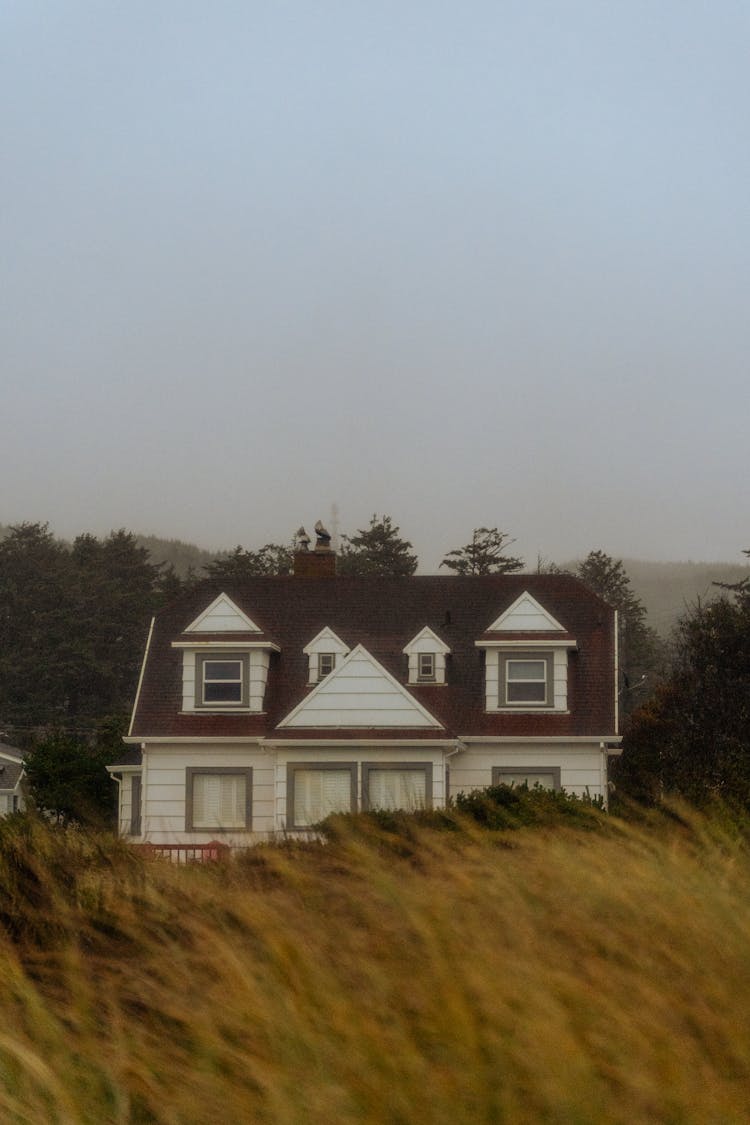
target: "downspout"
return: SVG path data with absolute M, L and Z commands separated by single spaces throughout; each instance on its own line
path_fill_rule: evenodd
M 449 767 L 447 763 L 449 759 L 461 752 L 465 752 L 468 748 L 466 744 L 462 742 L 460 738 L 456 738 L 453 750 L 443 754 L 444 770 L 444 807 L 447 806 L 447 802 L 449 795 L 449 788 L 448 784 L 449 772 Z
M 618 611 L 616 608 L 614 611 L 614 724 L 615 734 L 619 734 L 619 640 Z

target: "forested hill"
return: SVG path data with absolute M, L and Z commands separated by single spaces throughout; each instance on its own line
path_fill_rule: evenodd
M 655 562 L 626 558 L 623 563 L 631 582 L 632 588 L 647 610 L 648 623 L 662 636 L 668 636 L 677 619 L 698 603 L 710 600 L 721 594 L 721 590 L 715 586 L 715 582 L 734 583 L 750 575 L 750 566 L 717 562 Z
M 649 624 L 662 636 L 666 637 L 679 616 L 699 601 L 710 600 L 720 592 L 713 582 L 734 582 L 750 574 L 750 566 L 718 562 L 653 562 L 627 557 L 623 562 L 634 592 L 646 607 Z M 166 539 L 151 535 L 136 534 L 136 542 L 150 552 L 151 562 L 171 565 L 178 577 L 185 579 L 190 573 L 202 577 L 204 567 L 217 558 L 219 554 L 177 539 Z M 10 528 L 0 523 L 0 540 L 6 535 Z M 563 568 L 574 570 L 576 562 L 566 562 Z M 254 544 L 244 543 L 245 548 Z
M 165 539 L 150 535 L 142 535 L 135 533 L 136 543 L 147 550 L 153 563 L 164 563 L 173 567 L 177 576 L 184 579 L 191 573 L 202 577 L 202 568 L 217 558 L 219 554 L 177 539 Z M 0 540 L 6 537 L 11 526 L 0 524 Z M 59 542 L 66 542 L 60 538 Z

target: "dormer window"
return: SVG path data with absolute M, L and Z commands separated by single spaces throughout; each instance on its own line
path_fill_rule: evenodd
M 304 647 L 303 652 L 308 658 L 308 683 L 312 685 L 317 684 L 333 672 L 340 660 L 350 652 L 349 648 L 329 627 L 325 627 Z
M 518 705 L 525 707 L 532 706 L 545 706 L 548 702 L 549 687 L 552 681 L 552 655 L 544 655 L 513 658 L 501 654 L 500 660 L 504 673 L 503 682 L 501 686 L 501 705 L 511 706 Z M 505 690 L 502 698 L 502 686 Z
M 271 653 L 280 651 L 279 645 L 223 592 L 216 598 L 171 643 L 171 647 L 182 652 L 182 713 L 201 711 L 223 712 L 234 711 L 262 712 Z
M 195 694 L 196 706 L 200 708 L 220 709 L 246 706 L 248 675 L 248 654 L 214 654 L 198 654 L 196 661 L 196 690 Z
M 559 621 L 526 590 L 490 625 L 482 637 L 474 643 L 485 652 L 485 704 L 487 712 L 509 710 L 521 712 L 539 710 L 566 712 L 568 708 L 568 651 L 576 649 L 576 641 Z
M 430 628 L 426 626 L 404 647 L 403 651 L 408 659 L 408 684 L 446 684 L 446 659 L 450 652 L 449 646 Z

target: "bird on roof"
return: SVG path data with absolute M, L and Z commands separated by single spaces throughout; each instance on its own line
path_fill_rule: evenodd
M 314 526 L 317 538 L 317 545 L 322 546 L 329 546 L 331 539 L 331 535 L 319 519 Z

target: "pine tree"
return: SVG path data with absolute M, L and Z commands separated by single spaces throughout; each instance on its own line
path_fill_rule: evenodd
M 460 575 L 478 575 L 512 573 L 524 568 L 523 558 L 506 555 L 506 550 L 515 540 L 496 527 L 492 528 L 481 527 L 474 529 L 471 541 L 463 547 L 448 552 L 440 565 L 445 566 Z
M 399 526 L 394 526 L 391 517 L 384 515 L 379 518 L 373 513 L 368 529 L 358 529 L 356 536 L 343 536 L 338 562 L 338 574 L 350 576 L 410 576 L 415 573 L 418 563 L 418 556 L 412 553 L 412 543 L 399 537 Z

